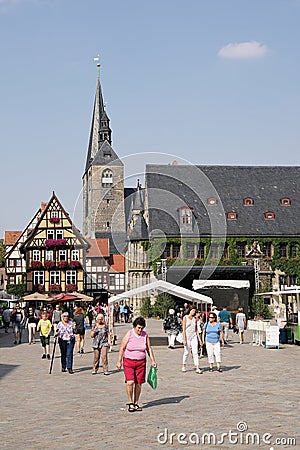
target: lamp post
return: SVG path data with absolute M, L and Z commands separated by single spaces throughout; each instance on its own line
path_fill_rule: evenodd
M 166 259 L 161 259 L 161 269 L 162 277 L 162 281 L 166 281 L 167 276 L 167 272 Z

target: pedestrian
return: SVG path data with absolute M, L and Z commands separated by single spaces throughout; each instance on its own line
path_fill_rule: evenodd
M 236 326 L 238 330 L 240 344 L 243 344 L 244 340 L 244 333 L 246 326 L 246 316 L 243 312 L 243 308 L 241 306 L 239 309 L 238 307 L 238 312 L 236 315 Z
M 91 332 L 91 338 L 94 340 L 92 345 L 94 352 L 94 356 L 93 369 L 92 374 L 98 374 L 100 357 L 101 355 L 103 371 L 104 375 L 109 375 L 108 368 L 108 355 L 109 341 L 108 337 L 109 335 L 109 331 L 108 327 L 105 323 L 103 314 L 98 314 L 96 318 L 96 322 L 92 331 Z
M 40 339 L 43 350 L 42 359 L 50 359 L 50 335 L 52 327 L 51 321 L 47 318 L 47 313 L 42 311 L 42 315 L 40 320 L 39 320 L 37 329 L 40 331 Z
M 91 304 L 89 304 L 87 311 L 88 321 L 89 319 L 89 325 L 91 329 L 92 327 L 92 323 L 95 315 L 95 311 L 93 305 Z
M 14 344 L 16 345 L 17 343 L 21 344 L 22 334 L 23 329 L 25 321 L 25 315 L 24 310 L 20 307 L 20 303 L 18 301 L 15 306 L 11 315 L 12 316 L 12 320 L 14 323 L 14 327 L 15 339 Z
M 163 323 L 163 329 L 167 335 L 168 339 L 168 348 L 173 349 L 175 348 L 175 339 L 178 334 L 182 331 L 181 323 L 179 322 L 178 318 L 175 314 L 175 310 L 171 308 L 169 311 L 167 316 Z
M 232 326 L 232 320 L 230 312 L 227 311 L 227 306 L 223 306 L 223 308 L 219 313 L 219 314 L 218 318 L 222 328 L 222 331 L 224 335 L 224 341 L 227 345 L 228 339 L 228 331 Z
M 61 319 L 62 312 L 59 304 L 58 303 L 55 307 L 55 309 L 53 311 L 52 318 L 52 322 L 54 335 L 56 334 L 57 326 Z
M 204 372 L 199 368 L 198 345 L 198 342 L 202 343 L 197 327 L 195 316 L 197 309 L 195 305 L 190 305 L 188 311 L 188 313 L 184 316 L 182 321 L 184 350 L 182 364 L 182 372 L 186 372 L 186 365 L 188 356 L 191 350 L 193 356 L 194 364 L 196 373 L 201 374 Z
M 77 307 L 75 311 L 73 320 L 75 325 L 75 330 L 77 349 L 77 353 L 79 354 L 83 354 L 84 352 L 84 347 L 85 329 L 85 325 L 86 325 L 84 313 L 82 308 L 80 306 L 78 307 Z
M 9 326 L 11 319 L 11 313 L 9 308 L 7 304 L 3 310 L 2 317 L 5 330 L 5 333 L 8 333 Z
M 31 343 L 35 344 L 36 342 L 36 332 L 38 320 L 38 318 L 34 311 L 32 307 L 31 306 L 28 310 L 28 314 L 26 320 L 25 328 L 29 329 L 28 330 L 28 340 L 29 346 Z
M 217 370 L 219 372 L 223 372 L 220 366 L 221 362 L 220 340 L 222 344 L 222 349 L 224 346 L 224 340 L 221 325 L 217 320 L 217 316 L 214 312 L 210 312 L 209 317 L 208 315 L 209 322 L 204 325 L 203 334 L 203 339 L 205 340 L 208 357 L 209 365 L 209 372 L 213 372 L 214 359 L 216 360 Z
M 152 367 L 157 367 L 154 355 L 148 334 L 144 331 L 146 324 L 144 317 L 137 317 L 133 322 L 133 329 L 127 332 L 122 340 L 117 363 L 117 369 L 120 370 L 123 364 L 126 386 L 126 390 L 128 398 L 128 412 L 141 411 L 142 409 L 139 405 L 139 401 L 142 385 L 145 381 L 146 377 L 146 352 L 151 360 Z
M 61 317 L 61 321 L 59 323 L 57 327 L 58 342 L 59 344 L 61 355 L 61 371 L 64 372 L 68 371 L 70 374 L 74 374 L 73 367 L 73 353 L 75 342 L 74 328 L 74 324 L 70 319 L 69 321 L 69 316 L 68 312 L 63 312 Z

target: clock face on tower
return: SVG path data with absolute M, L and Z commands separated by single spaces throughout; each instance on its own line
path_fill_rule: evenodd
M 114 192 L 113 188 L 108 188 L 110 189 L 106 189 L 104 194 L 103 197 L 106 200 L 110 200 L 114 199 Z

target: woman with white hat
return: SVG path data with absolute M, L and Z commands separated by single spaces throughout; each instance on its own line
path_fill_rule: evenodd
M 163 323 L 163 330 L 167 333 L 168 339 L 168 348 L 174 349 L 175 347 L 175 339 L 178 334 L 181 330 L 181 324 L 175 314 L 175 312 L 173 308 L 169 309 L 169 313 Z

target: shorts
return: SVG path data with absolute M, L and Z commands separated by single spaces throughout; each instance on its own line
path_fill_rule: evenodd
M 47 347 L 45 346 L 50 344 L 50 336 L 46 337 L 47 336 L 42 336 L 41 334 L 40 339 L 42 347 Z
M 146 383 L 145 382 L 146 372 L 146 359 L 140 360 L 135 360 L 127 358 L 123 358 L 123 365 L 125 378 L 125 382 L 129 381 L 133 381 L 138 384 Z
M 22 332 L 23 328 L 23 325 L 19 322 L 15 322 L 14 326 L 14 330 L 15 334 L 17 332 Z

